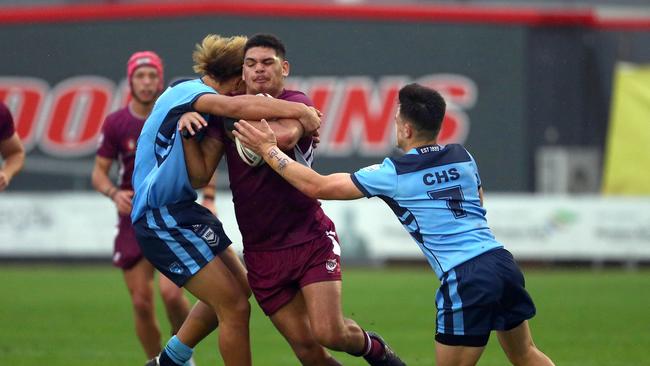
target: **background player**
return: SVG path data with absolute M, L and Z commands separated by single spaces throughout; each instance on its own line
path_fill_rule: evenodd
M 339 365 L 323 346 L 357 356 L 364 356 L 372 365 L 402 365 L 399 360 L 377 335 L 364 332 L 353 320 L 343 318 L 341 303 L 341 283 L 340 248 L 334 225 L 322 210 L 317 200 L 307 197 L 290 185 L 266 166 L 250 167 L 239 158 L 235 144 L 227 135 L 228 131 L 221 122 L 208 129 L 208 137 L 201 142 L 203 151 L 211 152 L 225 150 L 235 211 L 244 246 L 244 258 L 247 266 L 249 283 L 261 308 L 287 340 L 303 365 Z M 284 89 L 284 80 L 289 75 L 290 67 L 285 57 L 285 46 L 275 36 L 262 34 L 251 37 L 245 47 L 243 74 L 248 94 L 267 93 L 276 98 L 313 105 L 303 93 Z M 309 166 L 313 160 L 312 133 L 306 132 L 297 121 L 281 120 L 272 123 L 284 150 L 294 158 Z M 213 152 L 200 157 L 206 160 L 205 166 L 212 166 Z M 197 120 L 193 125 L 200 128 L 204 123 Z
M 125 282 L 128 288 L 134 312 L 135 331 L 149 359 L 161 352 L 161 335 L 154 308 L 154 268 L 148 260 L 144 259 L 137 242 L 130 218 L 133 192 L 131 181 L 135 156 L 136 142 L 146 119 L 152 109 L 156 99 L 163 89 L 163 64 L 158 55 L 151 51 L 135 52 L 127 61 L 127 79 L 129 83 L 131 97 L 126 107 L 108 115 L 103 125 L 100 146 L 98 150 L 92 175 L 92 182 L 95 189 L 108 197 L 114 202 L 118 212 L 118 231 L 114 245 L 113 265 L 122 269 Z M 182 290 L 164 276 L 159 276 L 159 288 L 173 335 L 177 332 L 188 314 L 190 305 Z M 110 168 L 117 159 L 120 165 L 119 186 L 115 186 L 109 177 Z
M 12 116 L 6 105 L 0 101 L 0 157 L 4 160 L 0 168 L 0 192 L 4 191 L 9 185 L 12 179 L 22 168 L 24 164 L 25 156 L 24 148 L 15 130 Z
M 553 365 L 552 361 L 534 345 L 527 320 L 533 317 L 536 311 L 532 300 L 524 288 L 524 278 L 509 252 L 496 240 L 487 225 L 480 178 L 474 158 L 460 145 L 437 146 L 437 137 L 445 112 L 445 101 L 436 91 L 412 83 L 399 91 L 399 109 L 396 115 L 397 146 L 407 154 L 397 159 L 386 158 L 383 163 L 362 169 L 353 174 L 341 173 L 323 176 L 294 161 L 277 147 L 273 131 L 264 122 L 259 130 L 244 121 L 240 121 L 234 134 L 257 153 L 262 155 L 267 163 L 284 178 L 307 195 L 316 198 L 346 200 L 377 196 L 387 203 L 422 250 L 442 283 L 435 297 L 438 311 L 436 333 L 436 365 L 473 365 L 478 362 L 492 330 L 496 330 L 501 346 L 512 363 L 518 365 Z
M 237 91 L 241 83 L 243 49 L 246 37 L 225 38 L 209 34 L 193 54 L 195 71 L 202 74 L 202 78 L 177 82 L 159 97 L 143 129 L 138 141 L 133 179 L 135 193 L 131 217 L 139 244 L 146 258 L 177 285 L 185 287 L 215 312 L 220 324 L 219 349 L 225 364 L 243 366 L 251 364 L 248 322 L 250 309 L 244 271 L 239 259 L 228 248 L 231 243 L 218 219 L 206 209 L 195 203 L 197 197 L 195 189 L 205 186 L 212 175 L 188 177 L 188 169 L 193 169 L 192 162 L 187 162 L 178 127 L 178 120 L 184 113 L 194 111 L 206 114 L 257 119 L 268 117 L 296 118 L 303 122 L 307 130 L 314 130 L 321 124 L 316 111 L 301 104 L 250 96 L 228 97 L 221 95 Z M 183 364 L 192 351 L 186 345 L 187 340 L 181 331 L 167 345 L 159 359 L 152 360 L 152 364 Z

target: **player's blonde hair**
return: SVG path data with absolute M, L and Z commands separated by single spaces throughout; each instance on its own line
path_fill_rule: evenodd
M 202 40 L 201 44 L 197 44 L 192 56 L 194 61 L 193 71 L 203 75 L 207 75 L 218 81 L 223 81 L 228 80 L 235 76 L 241 76 L 243 64 L 244 52 L 244 47 L 247 40 L 246 36 L 223 37 L 219 35 L 209 34 Z

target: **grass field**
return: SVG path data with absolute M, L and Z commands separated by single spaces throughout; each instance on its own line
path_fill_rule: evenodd
M 0 277 L 4 286 L 0 301 L 0 366 L 143 365 L 144 356 L 132 330 L 130 306 L 120 272 L 110 267 L 56 266 L 0 266 Z M 537 345 L 562 366 L 582 366 L 649 365 L 650 331 L 650 271 L 630 272 L 613 270 L 539 271 L 525 271 L 528 288 L 538 307 L 538 314 L 531 323 Z M 439 284 L 432 272 L 423 268 L 382 270 L 349 269 L 345 272 L 344 291 L 344 312 L 366 328 L 376 330 L 383 334 L 409 365 L 433 365 L 434 291 Z M 251 325 L 254 365 L 298 365 L 288 347 L 259 309 L 254 304 Z M 200 366 L 222 364 L 216 350 L 216 336 L 212 335 L 197 348 L 196 358 Z M 506 365 L 507 361 L 498 347 L 496 337 L 492 337 L 480 365 Z M 336 354 L 344 365 L 361 365 L 365 363 L 344 354 Z M 168 333 L 168 327 L 163 320 L 163 329 Z M 164 316 L 158 303 L 160 319 Z

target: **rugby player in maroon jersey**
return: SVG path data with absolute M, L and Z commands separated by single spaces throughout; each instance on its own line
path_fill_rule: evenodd
M 108 115 L 104 121 L 100 143 L 92 175 L 92 182 L 95 189 L 113 201 L 118 211 L 118 230 L 114 245 L 113 264 L 122 269 L 133 307 L 136 333 L 147 357 L 152 358 L 161 352 L 161 339 L 160 328 L 154 311 L 154 266 L 143 257 L 135 236 L 130 217 L 133 192 L 131 179 L 133 172 L 136 144 L 146 118 L 150 113 L 158 96 L 163 90 L 163 64 L 158 55 L 151 51 L 135 52 L 127 61 L 127 75 L 131 95 L 127 106 Z M 176 334 L 189 312 L 190 304 L 181 289 L 165 276 L 159 275 L 159 289 L 173 333 Z M 115 186 L 109 176 L 110 168 L 116 160 L 119 164 L 119 184 Z
M 340 257 L 341 251 L 333 222 L 326 216 L 317 200 L 309 198 L 291 186 L 266 165 L 251 167 L 240 158 L 227 123 L 218 120 L 207 126 L 206 137 L 201 142 L 205 147 L 193 151 L 214 151 L 217 156 L 226 155 L 235 211 L 244 246 L 244 259 L 247 267 L 249 283 L 259 305 L 288 342 L 303 365 L 340 365 L 326 349 L 346 352 L 354 356 L 363 357 L 372 365 L 404 365 L 401 361 L 379 336 L 371 332 L 366 332 L 353 320 L 344 318 L 341 305 L 341 278 Z M 309 106 L 314 105 L 304 93 L 284 89 L 284 79 L 288 76 L 290 68 L 285 58 L 285 48 L 280 40 L 270 35 L 255 35 L 248 40 L 245 49 L 243 76 L 248 94 L 264 93 L 280 99 L 301 102 Z M 278 120 L 271 124 L 281 149 L 298 161 L 310 167 L 313 160 L 313 139 L 311 134 L 306 134 L 299 123 L 293 120 Z M 188 115 L 181 120 L 178 128 L 202 129 L 206 123 L 198 114 Z M 207 325 L 214 314 L 199 304 L 193 309 L 191 317 L 204 317 Z M 217 168 L 208 164 L 215 157 L 193 156 L 198 159 L 205 159 L 204 167 Z M 188 146 L 199 142 L 191 140 L 184 140 Z M 187 172 L 205 176 L 206 171 Z M 196 341 L 208 334 L 196 334 Z M 186 148 L 186 159 L 191 155 Z

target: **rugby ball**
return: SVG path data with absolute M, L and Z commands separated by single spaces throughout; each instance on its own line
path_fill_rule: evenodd
M 235 137 L 235 143 L 237 151 L 241 159 L 248 165 L 254 167 L 258 166 L 264 163 L 264 159 L 253 151 L 247 148 L 241 143 L 239 139 Z M 261 96 L 265 97 L 274 98 L 270 94 L 264 93 L 259 93 L 255 96 Z
M 248 165 L 252 167 L 258 166 L 264 163 L 264 159 L 259 155 L 250 149 L 244 146 L 236 136 L 235 141 L 236 149 L 241 159 Z

